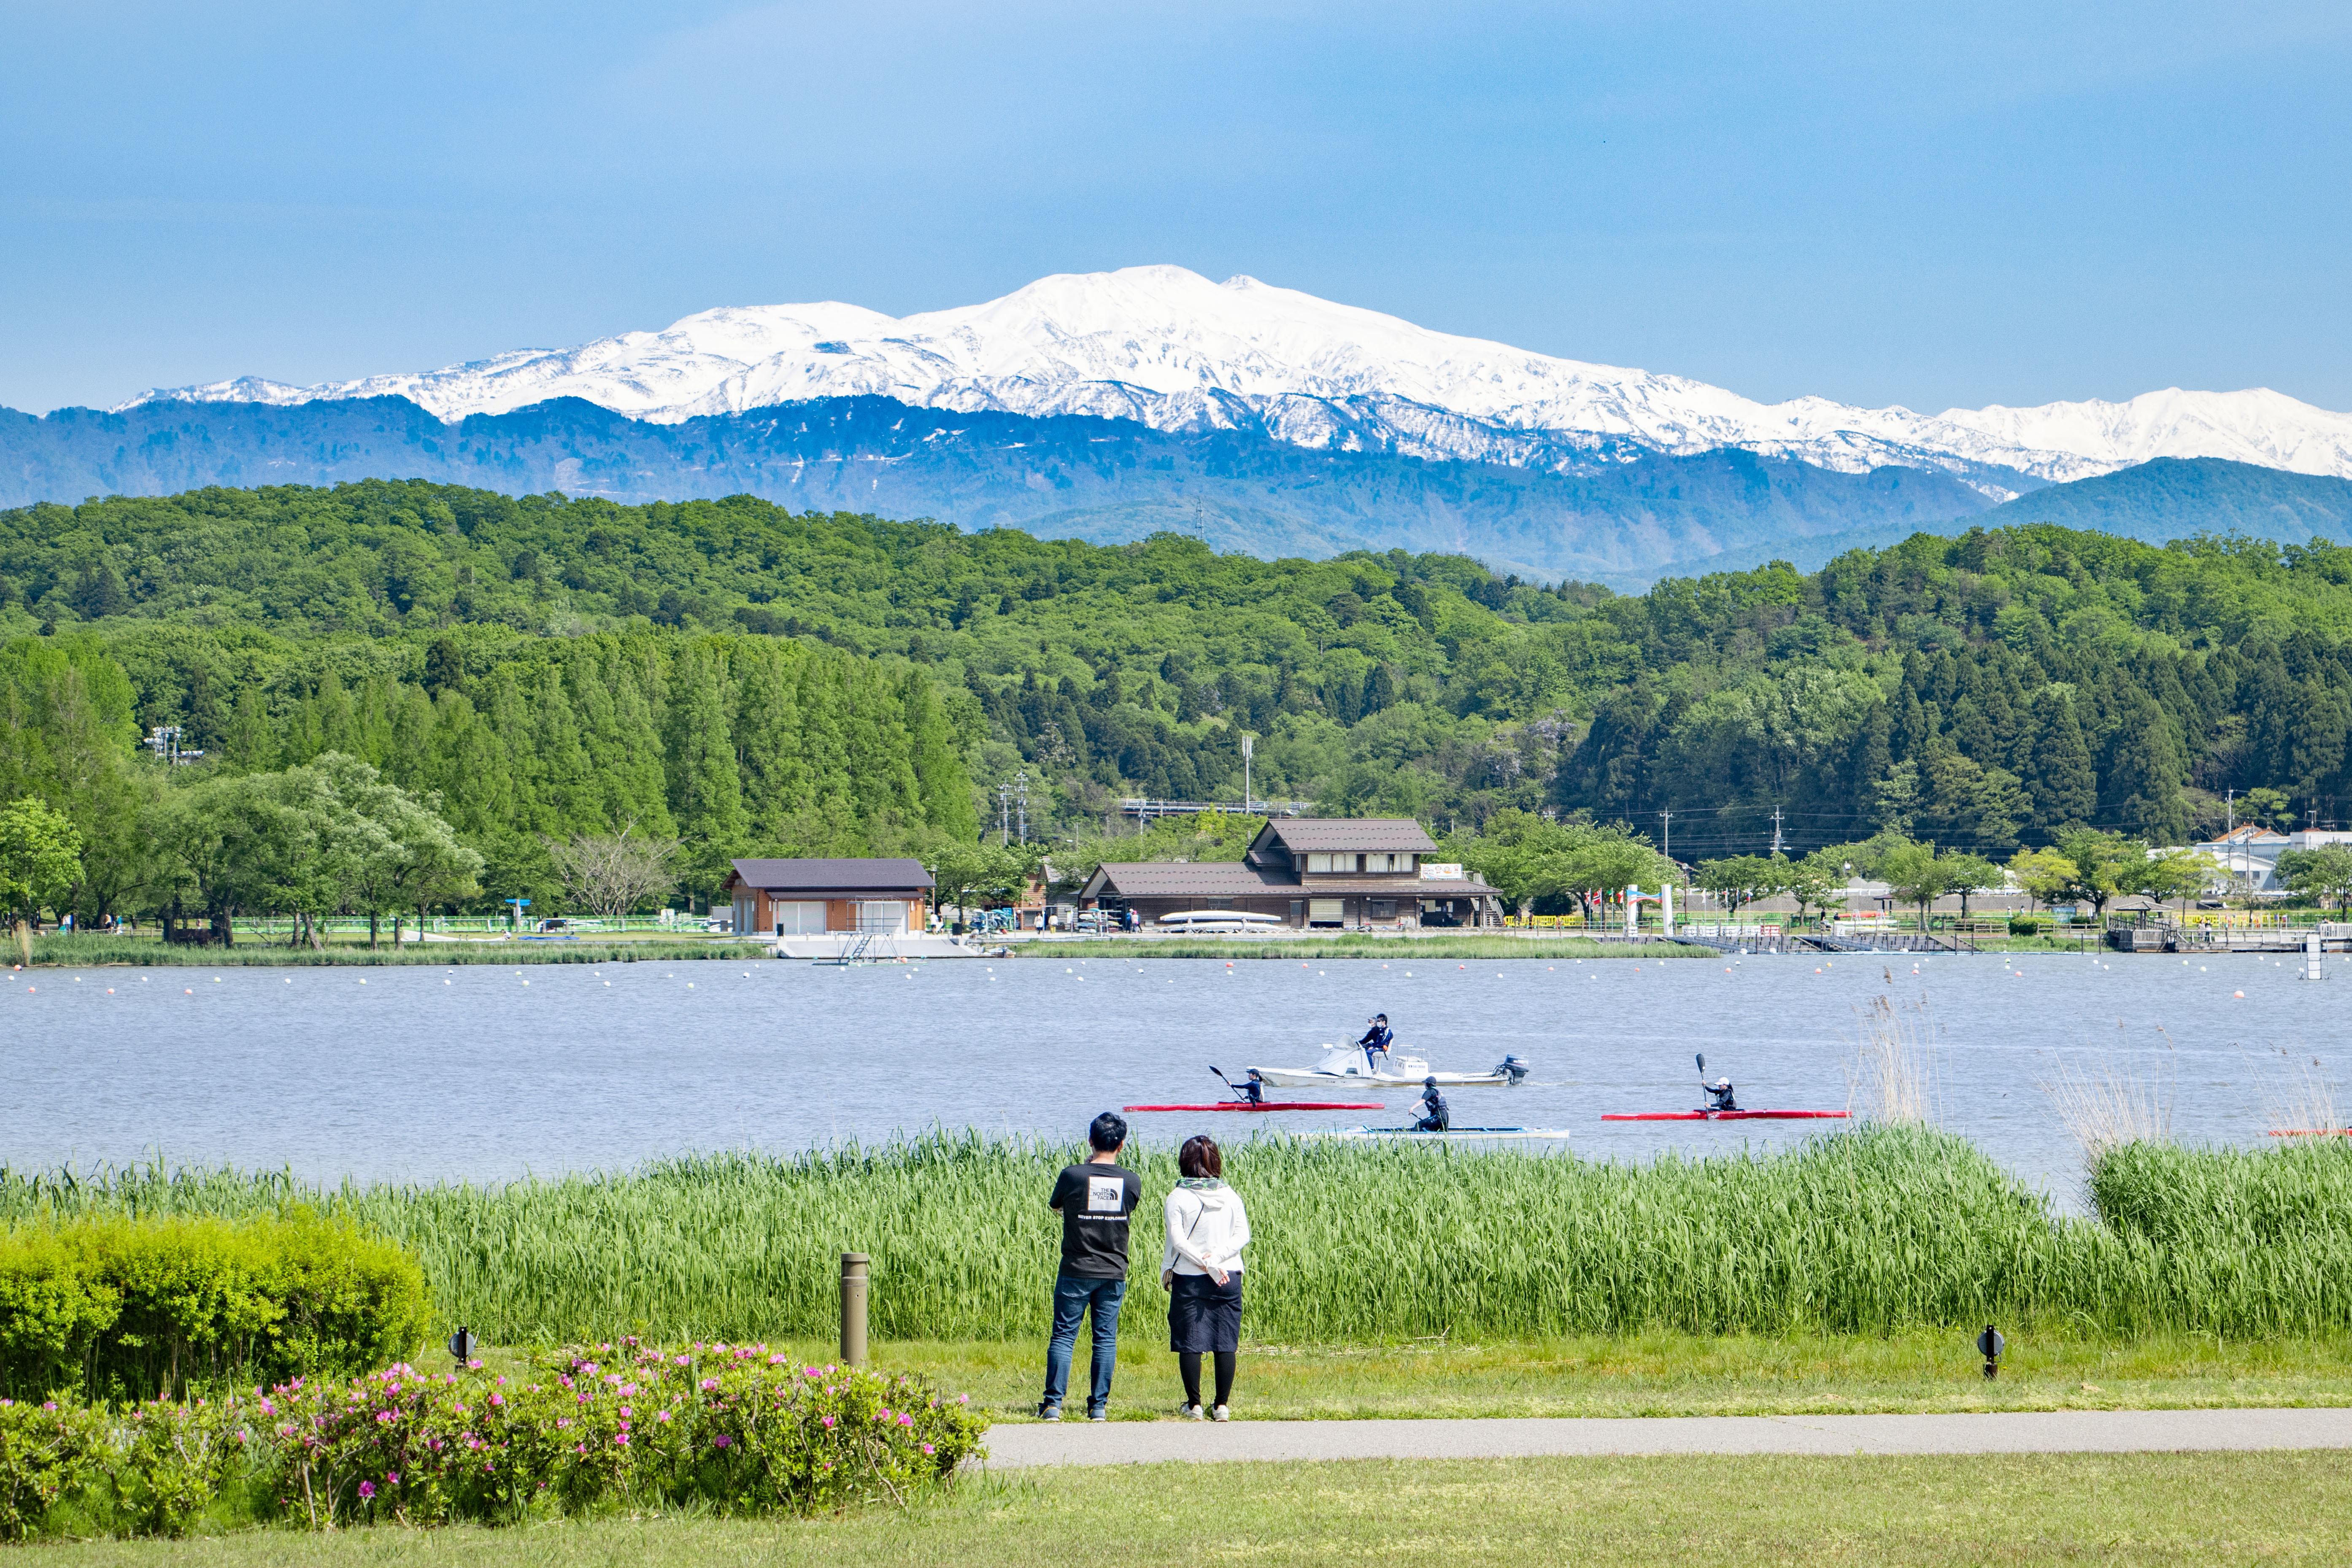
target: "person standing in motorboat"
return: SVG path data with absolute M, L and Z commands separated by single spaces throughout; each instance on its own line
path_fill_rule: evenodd
M 1178 1354 L 1186 1399 L 1181 1414 L 1193 1420 L 1204 1419 L 1201 1391 L 1202 1356 L 1214 1358 L 1214 1403 L 1209 1417 L 1221 1423 L 1230 1420 L 1230 1398 L 1236 1368 L 1242 1307 L 1242 1251 L 1252 1237 L 1241 1196 L 1223 1181 L 1221 1151 L 1211 1137 L 1196 1134 L 1180 1148 L 1180 1181 L 1164 1202 L 1163 1286 L 1170 1293 L 1171 1349 Z
M 1045 1384 L 1038 1413 L 1040 1419 L 1057 1422 L 1069 1378 L 1080 1320 L 1091 1310 L 1093 1320 L 1088 1419 L 1104 1422 L 1115 1369 L 1117 1328 L 1126 1284 L 1131 1214 L 1140 1202 L 1140 1176 L 1117 1163 L 1128 1133 L 1123 1118 L 1106 1110 L 1092 1121 L 1088 1133 L 1091 1153 L 1086 1163 L 1066 1166 L 1058 1175 L 1048 1205 L 1063 1216 L 1064 1233 L 1060 1265 L 1053 1293 L 1054 1319 L 1047 1356 Z
M 1374 1015 L 1370 1021 L 1370 1027 L 1356 1044 L 1364 1052 L 1368 1073 L 1376 1075 L 1387 1065 L 1393 1035 L 1385 1013 Z
M 1423 1132 L 1444 1132 L 1450 1129 L 1450 1110 L 1444 1098 L 1438 1089 L 1434 1076 L 1424 1078 L 1423 1091 L 1420 1102 L 1423 1112 L 1414 1125 L 1413 1131 Z

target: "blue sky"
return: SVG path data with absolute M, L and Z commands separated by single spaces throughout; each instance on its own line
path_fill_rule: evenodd
M 1678 373 L 1770 399 L 1803 394 L 1927 408 L 2263 384 L 2337 410 L 2352 407 L 2352 8 L 2341 5 L 1707 5 L 788 4 L 26 4 L 0 0 L 0 405 L 115 403 L 147 386 L 252 374 L 300 382 L 440 364 L 519 346 L 560 346 L 721 305 L 838 298 L 895 313 L 972 302 L 1048 273 L 1172 261 L 1220 279 L 1236 272 L 1538 351 Z

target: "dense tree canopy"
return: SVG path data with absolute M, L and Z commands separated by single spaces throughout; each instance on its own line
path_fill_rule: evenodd
M 2352 550 L 2201 538 L 2162 547 L 2037 526 L 1850 552 L 1809 576 L 1785 565 L 1662 583 L 1642 595 L 1497 578 L 1464 556 L 1363 552 L 1319 562 L 1220 555 L 1179 534 L 1112 547 L 845 515 L 797 515 L 754 499 L 646 506 L 374 480 L 330 489 L 218 490 L 0 511 L 1 800 L 37 793 L 69 816 L 84 845 L 84 900 L 102 908 L 129 886 L 124 833 L 160 783 L 110 764 L 147 726 L 174 722 L 220 773 L 273 773 L 339 752 L 439 808 L 483 864 L 482 899 L 550 887 L 549 838 L 625 826 L 681 841 L 680 877 L 707 896 L 730 853 L 877 850 L 971 840 L 997 823 L 996 790 L 1025 772 L 1034 836 L 1081 839 L 1111 817 L 1114 796 L 1240 800 L 1243 735 L 1255 735 L 1254 796 L 1423 817 L 1441 833 L 1474 831 L 1503 811 L 1629 827 L 1689 861 L 1851 845 L 1887 831 L 2000 861 L 2084 828 L 2175 844 L 2221 822 L 2232 792 L 2266 820 L 2331 822 L 2352 796 Z

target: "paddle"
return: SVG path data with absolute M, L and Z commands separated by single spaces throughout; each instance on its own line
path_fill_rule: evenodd
M 1247 1097 L 1216 1065 L 1211 1064 L 1212 1071 L 1236 1099 L 1246 1100 Z
M 1706 1087 L 1706 1063 L 1703 1052 L 1696 1054 L 1696 1059 L 1698 1071 L 1700 1085 L 1704 1093 Z

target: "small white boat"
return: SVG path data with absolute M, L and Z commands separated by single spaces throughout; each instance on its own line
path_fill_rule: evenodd
M 1286 923 L 1280 916 L 1243 911 L 1209 910 L 1173 912 L 1161 916 L 1155 923 L 1163 930 L 1215 932 L 1279 929 Z
M 1374 1069 L 1360 1050 L 1327 1046 L 1324 1058 L 1314 1068 L 1250 1068 L 1270 1086 L 1284 1088 L 1314 1088 L 1351 1090 L 1405 1089 L 1418 1090 L 1433 1077 L 1441 1089 L 1514 1086 L 1526 1077 L 1528 1068 L 1517 1056 L 1507 1056 L 1493 1068 L 1484 1073 L 1433 1071 L 1423 1058 L 1391 1053 Z

